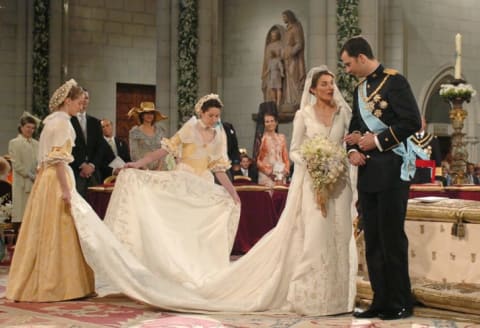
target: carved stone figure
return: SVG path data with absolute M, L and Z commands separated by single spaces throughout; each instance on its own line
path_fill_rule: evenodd
M 272 83 L 271 65 L 281 66 L 282 71 L 284 66 L 283 61 L 283 48 L 284 50 L 283 36 L 285 33 L 285 28 L 280 25 L 274 25 L 269 30 L 266 37 L 262 74 L 262 90 L 264 97 L 264 101 L 275 101 L 278 105 L 282 100 L 281 94 L 285 84 L 283 77 L 280 76 L 279 81 Z M 279 101 L 277 101 L 277 93 L 272 90 L 273 85 L 275 85 L 275 89 L 280 93 Z M 273 76 L 276 81 L 279 77 Z M 271 58 L 275 58 L 273 62 Z M 277 61 L 277 65 L 273 63 Z M 277 83 L 280 82 L 280 85 Z
M 284 104 L 291 105 L 297 109 L 301 97 L 306 75 L 305 68 L 304 47 L 305 45 L 303 28 L 301 24 L 297 19 L 292 11 L 287 10 L 282 13 L 283 20 L 286 25 L 283 56 L 284 56 L 285 74 Z

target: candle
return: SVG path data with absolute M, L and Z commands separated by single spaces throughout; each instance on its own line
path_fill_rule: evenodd
M 457 33 L 455 38 L 456 50 L 456 54 L 455 73 L 455 79 L 461 79 L 461 46 L 462 38 L 461 34 Z

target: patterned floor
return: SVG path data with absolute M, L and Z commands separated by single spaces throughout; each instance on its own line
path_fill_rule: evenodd
M 267 328 L 281 328 L 292 327 L 296 328 L 319 327 L 337 327 L 368 328 L 386 327 L 431 328 L 480 328 L 480 324 L 438 319 L 415 317 L 403 320 L 385 322 L 377 319 L 373 320 L 354 320 L 350 314 L 327 317 L 303 317 L 294 315 L 276 314 L 250 314 L 246 315 L 232 314 L 218 314 L 204 315 L 181 313 L 164 312 L 146 305 L 135 302 L 121 295 L 116 295 L 79 301 L 51 303 L 14 303 L 3 298 L 7 277 L 7 268 L 0 266 L 0 327 L 73 327 L 142 327 L 149 328 L 158 327 L 181 328 L 242 328 L 246 327 Z

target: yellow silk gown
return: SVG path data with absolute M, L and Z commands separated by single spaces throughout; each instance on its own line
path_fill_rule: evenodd
M 92 270 L 86 263 L 81 250 L 75 226 L 70 209 L 61 198 L 62 192 L 56 173 L 55 164 L 61 163 L 64 167 L 72 195 L 76 193 L 74 183 L 73 173 L 68 163 L 74 160 L 71 153 L 75 133 L 70 123 L 70 116 L 64 112 L 54 112 L 46 118 L 39 145 L 39 158 L 40 168 L 34 184 L 26 207 L 22 225 L 16 246 L 7 284 L 6 298 L 17 301 L 40 302 L 60 301 L 84 297 L 94 292 L 94 279 Z

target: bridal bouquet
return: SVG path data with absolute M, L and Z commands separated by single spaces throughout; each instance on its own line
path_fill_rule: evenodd
M 332 190 L 335 183 L 347 172 L 346 153 L 343 147 L 327 139 L 326 137 L 319 135 L 304 142 L 301 147 L 301 153 L 307 165 L 307 170 L 312 179 L 316 195 L 317 204 L 320 209 L 325 218 L 327 214 L 326 204 L 328 199 L 328 193 Z

